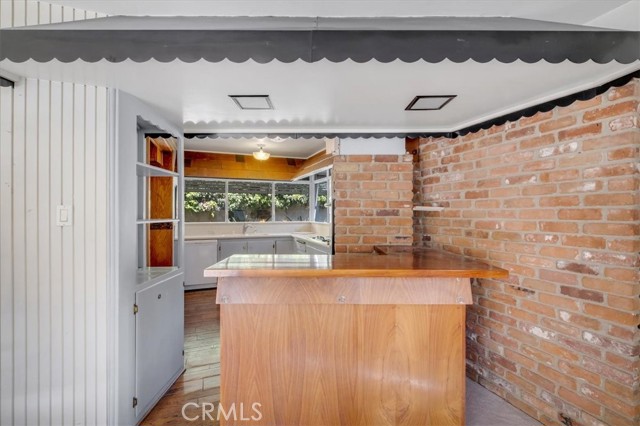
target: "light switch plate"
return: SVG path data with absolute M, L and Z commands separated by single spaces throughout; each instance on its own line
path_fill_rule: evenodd
M 71 226 L 73 222 L 73 210 L 71 205 L 58 205 L 56 211 L 56 222 L 57 226 Z

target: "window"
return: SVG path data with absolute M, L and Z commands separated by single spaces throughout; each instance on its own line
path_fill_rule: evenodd
M 331 196 L 330 170 L 325 170 L 317 180 L 314 176 L 295 182 L 280 182 L 214 179 L 208 178 L 186 178 L 184 200 L 185 218 L 187 222 L 248 222 L 287 221 L 308 221 L 331 222 Z
M 228 218 L 230 222 L 262 222 L 269 221 L 272 216 L 272 184 L 265 182 L 231 181 L 228 185 Z
M 275 221 L 309 221 L 309 183 L 298 184 L 290 183 L 277 183 L 275 186 Z
M 185 180 L 185 200 L 184 204 L 185 212 L 185 220 L 188 222 L 225 222 L 226 188 L 225 182 L 221 181 L 199 180 Z

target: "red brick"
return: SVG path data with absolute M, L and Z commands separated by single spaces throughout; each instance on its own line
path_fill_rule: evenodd
M 554 343 L 542 340 L 544 341 L 540 341 L 540 349 L 545 352 L 559 358 L 563 360 L 571 361 L 575 362 L 580 358 L 578 354 L 573 351 L 558 345 Z
M 583 116 L 583 121 L 588 122 L 602 119 L 620 115 L 631 112 L 635 112 L 638 105 L 638 101 L 634 100 L 619 103 L 603 108 L 589 111 L 585 112 Z
M 542 303 L 559 307 L 560 308 L 566 309 L 574 311 L 578 311 L 579 307 L 578 303 L 574 300 L 570 298 L 553 295 L 548 294 L 544 293 L 540 293 L 538 297 L 539 301 Z
M 531 126 L 522 128 L 516 130 L 508 131 L 505 135 L 506 140 L 510 140 L 518 138 L 521 138 L 526 136 L 531 135 L 535 132 L 535 126 Z
M 465 194 L 465 198 L 468 199 L 488 198 L 490 193 L 486 190 L 481 190 L 479 191 L 467 191 Z
M 632 269 L 626 268 L 605 268 L 605 277 L 610 278 L 620 281 L 636 282 L 640 281 L 640 272 L 636 268 Z
M 609 209 L 607 215 L 607 220 L 612 221 L 640 221 L 640 211 L 636 209 Z
M 635 386 L 635 381 L 634 376 L 629 372 L 634 367 L 638 367 L 637 360 L 634 365 L 627 365 L 629 364 L 620 365 L 621 369 L 615 368 L 600 361 L 587 357 L 583 357 L 582 366 L 587 370 L 598 374 L 606 379 L 610 379 L 622 384 L 630 386 Z M 608 354 L 607 361 L 611 362 L 610 354 Z M 615 357 L 620 358 L 619 356 L 614 355 Z
M 555 386 L 554 382 L 544 377 L 525 368 L 520 368 L 520 376 L 524 379 L 548 391 L 552 392 L 555 390 Z
M 563 321 L 583 327 L 595 330 L 601 330 L 601 321 L 596 319 L 591 318 L 581 315 L 575 313 L 571 313 L 566 311 L 560 310 L 558 313 L 559 318 Z
M 623 86 L 611 88 L 607 93 L 607 99 L 612 101 L 632 96 L 636 93 L 636 86 L 633 81 Z
M 638 291 L 636 283 L 626 283 L 615 280 L 590 277 L 582 277 L 582 284 L 584 287 L 608 293 L 611 293 L 624 296 L 637 296 Z
M 557 110 L 559 115 L 570 114 L 574 113 L 574 112 L 594 107 L 600 105 L 602 102 L 602 96 L 597 96 L 591 99 L 583 101 L 579 100 L 575 102 L 567 107 L 560 108 Z
M 559 369 L 566 374 L 588 381 L 588 382 L 598 386 L 601 382 L 601 377 L 597 374 L 580 367 L 573 363 L 568 362 L 564 360 L 559 360 L 558 365 Z
M 604 238 L 579 235 L 563 235 L 561 238 L 563 245 L 570 246 L 590 248 L 597 248 L 604 249 L 606 246 L 606 241 Z
M 621 311 L 598 305 L 587 303 L 584 304 L 584 312 L 595 317 L 618 324 L 629 325 L 638 325 L 639 320 L 638 315 L 634 313 Z
M 596 302 L 604 302 L 604 297 L 602 293 L 590 290 L 585 290 L 573 287 L 561 286 L 561 294 L 572 297 Z
M 522 126 L 527 126 L 531 124 L 537 123 L 541 121 L 548 120 L 553 116 L 553 111 L 550 111 L 546 112 L 538 112 L 533 115 L 534 116 L 528 117 L 523 117 L 519 120 L 519 124 Z
M 584 232 L 587 234 L 604 235 L 608 235 L 631 236 L 640 234 L 640 225 L 633 224 L 625 224 L 605 223 L 601 224 L 597 223 L 590 223 L 584 225 Z
M 590 139 L 582 142 L 582 147 L 583 151 L 606 149 L 611 149 L 612 147 L 630 145 L 637 145 L 640 141 L 640 133 L 633 131 L 626 132 L 610 136 L 606 136 Z
M 578 196 L 559 196 L 555 197 L 542 197 L 540 200 L 540 207 L 557 207 L 576 206 L 580 204 L 580 200 Z
M 562 270 L 568 271 L 581 274 L 595 275 L 599 275 L 599 268 L 596 266 L 592 266 L 570 261 L 558 260 L 556 264 L 557 269 Z
M 558 212 L 558 218 L 565 220 L 602 220 L 602 210 L 598 209 L 560 209 Z
M 640 187 L 640 178 L 635 176 L 633 177 L 626 177 L 615 179 L 609 179 L 607 183 L 607 188 L 610 192 L 629 191 L 637 191 Z
M 577 121 L 574 116 L 565 116 L 558 119 L 545 122 L 540 124 L 539 127 L 540 132 L 544 133 L 560 129 L 574 125 Z
M 603 187 L 602 181 L 581 181 L 579 182 L 568 182 L 559 184 L 559 191 L 562 193 L 591 192 L 600 191 Z
M 635 194 L 597 194 L 592 195 L 586 195 L 584 201 L 584 205 L 589 206 L 619 206 L 632 205 L 637 204 L 638 198 Z
M 563 387 L 560 387 L 558 394 L 559 396 L 567 401 L 571 404 L 597 416 L 601 416 L 601 411 L 600 404 L 594 402 Z
M 588 168 L 583 171 L 583 178 L 588 179 L 602 177 L 610 177 L 628 175 L 632 174 L 637 173 L 634 163 L 628 162 L 629 163 L 618 164 L 607 166 L 600 166 Z
M 573 233 L 578 232 L 578 228 L 577 224 L 569 222 L 540 222 L 539 227 L 540 225 L 540 231 L 545 232 Z
M 538 372 L 544 377 L 552 380 L 556 384 L 563 386 L 569 389 L 577 389 L 577 383 L 575 379 L 569 375 L 563 373 L 541 363 L 538 368 Z
M 636 416 L 635 408 L 633 405 L 627 404 L 617 399 L 612 397 L 601 390 L 588 384 L 584 384 L 580 386 L 580 393 L 588 398 L 598 402 L 619 414 L 622 414 L 630 418 Z
M 527 357 L 531 358 L 540 363 L 544 363 L 550 365 L 553 363 L 557 354 L 551 355 L 543 351 L 533 347 L 526 345 L 521 345 L 520 349 L 523 355 L 527 356 Z
M 541 147 L 542 146 L 549 145 L 555 143 L 555 134 L 546 134 L 546 135 L 520 140 L 520 149 L 524 150 Z
M 377 162 L 387 162 L 385 163 L 394 162 L 401 162 L 402 160 L 402 156 L 392 155 L 375 155 L 374 157 L 374 161 Z
M 609 122 L 609 126 L 610 130 L 614 132 L 629 129 L 636 128 L 640 127 L 638 121 L 637 115 L 628 115 L 628 116 L 616 118 L 610 121 Z
M 558 134 L 558 138 L 560 141 L 569 140 L 580 138 L 592 135 L 600 134 L 602 129 L 602 123 L 594 123 L 584 126 L 560 131 Z
M 549 172 L 545 172 L 540 174 L 540 181 L 545 182 L 556 182 L 561 181 L 574 180 L 579 177 L 579 171 L 576 169 L 568 169 L 566 170 L 561 170 Z

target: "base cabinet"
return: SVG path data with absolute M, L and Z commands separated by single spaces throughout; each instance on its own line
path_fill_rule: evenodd
M 137 399 L 136 412 L 136 418 L 140 418 L 153 407 L 184 369 L 184 298 L 183 275 L 179 274 L 137 292 L 135 298 L 136 309 L 135 320 L 136 343 L 135 348 L 135 395 Z
M 218 261 L 218 242 L 215 240 L 200 240 L 198 241 L 186 241 L 184 245 L 185 249 L 185 287 L 188 289 L 214 287 L 217 281 L 216 277 L 204 277 L 203 270 L 214 264 Z

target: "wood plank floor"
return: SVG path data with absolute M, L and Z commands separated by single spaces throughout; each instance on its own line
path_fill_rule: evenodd
M 217 409 L 220 392 L 220 347 L 219 308 L 215 301 L 215 290 L 186 291 L 185 296 L 185 372 L 176 382 L 143 421 L 141 425 L 147 426 L 198 425 L 218 425 L 217 421 L 186 421 L 182 416 L 182 409 L 185 403 L 192 402 L 202 404 L 206 402 L 215 404 Z M 201 416 L 202 412 L 192 406 L 185 411 L 190 417 Z

